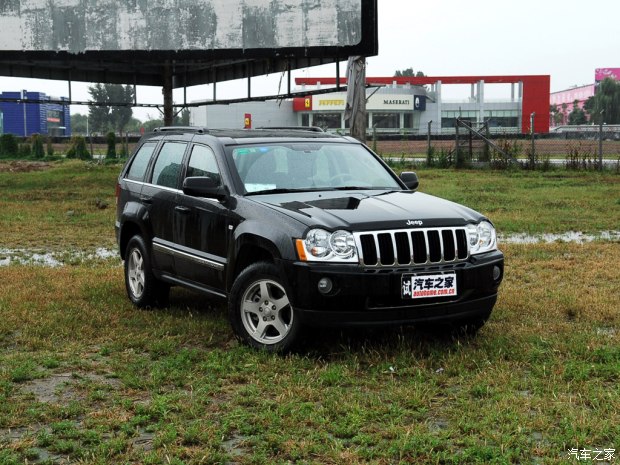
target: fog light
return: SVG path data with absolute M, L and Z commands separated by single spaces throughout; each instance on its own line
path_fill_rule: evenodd
M 501 275 L 501 270 L 499 266 L 494 266 L 493 269 L 493 279 L 494 281 L 498 281 L 500 279 Z
M 331 292 L 333 288 L 333 283 L 331 279 L 327 278 L 321 278 L 318 283 L 318 289 L 321 294 L 327 294 Z

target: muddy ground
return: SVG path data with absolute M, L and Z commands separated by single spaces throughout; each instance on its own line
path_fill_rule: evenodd
M 51 167 L 51 163 L 45 162 L 19 160 L 7 162 L 0 162 L 0 172 L 22 172 L 41 171 L 49 169 Z

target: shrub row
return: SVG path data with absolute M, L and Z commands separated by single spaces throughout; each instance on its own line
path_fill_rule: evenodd
M 0 135 L 0 157 L 7 158 L 22 158 L 41 159 L 45 157 L 51 158 L 55 156 L 54 150 L 51 138 L 35 133 L 20 143 L 18 138 L 13 134 L 4 134 Z M 69 147 L 67 151 L 64 155 L 68 158 L 85 159 L 93 158 L 88 149 L 84 136 L 73 136 Z M 116 136 L 113 132 L 109 132 L 106 137 L 107 145 L 106 158 L 117 158 L 116 145 Z M 122 156 L 126 156 L 126 153 L 121 153 Z

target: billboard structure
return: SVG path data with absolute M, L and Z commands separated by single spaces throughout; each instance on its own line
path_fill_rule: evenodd
M 249 77 L 345 60 L 352 55 L 372 56 L 377 54 L 377 0 L 149 0 L 4 0 L 0 5 L 0 75 L 49 79 L 148 85 L 165 85 L 164 67 L 171 67 L 172 87 L 181 87 Z
M 5 76 L 106 83 L 162 86 L 164 97 L 164 122 L 171 124 L 173 110 L 172 89 L 244 78 L 248 78 L 248 96 L 244 100 L 252 100 L 250 80 L 253 76 L 289 71 L 287 93 L 262 99 L 291 96 L 290 70 L 330 63 L 338 63 L 356 55 L 368 57 L 378 54 L 377 21 L 377 0 L 83 0 L 3 0 L 0 5 L 0 75 Z M 215 86 L 213 103 L 223 103 L 215 99 Z
M 608 77 L 610 77 L 620 82 L 620 68 L 595 68 L 595 82 L 598 83 Z

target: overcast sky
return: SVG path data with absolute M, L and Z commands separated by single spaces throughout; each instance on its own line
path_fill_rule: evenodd
M 595 69 L 601 67 L 620 67 L 620 0 L 602 0 L 587 2 L 575 0 L 479 0 L 471 2 L 452 0 L 413 1 L 409 0 L 378 0 L 379 16 L 379 55 L 368 59 L 367 76 L 391 76 L 395 71 L 411 67 L 430 76 L 475 75 L 550 74 L 552 92 L 573 86 L 593 83 Z M 43 92 L 53 96 L 68 96 L 68 84 L 64 82 L 0 77 L 0 91 L 16 91 L 24 89 Z M 252 79 L 252 93 L 266 95 L 277 93 L 280 79 L 280 75 Z M 218 83 L 217 99 L 245 97 L 247 93 L 247 84 L 243 82 Z M 336 72 L 335 64 L 297 71 L 292 76 L 334 77 Z M 137 95 L 140 103 L 162 103 L 161 88 L 139 87 Z M 212 98 L 212 86 L 196 86 L 187 90 L 188 101 Z M 88 100 L 87 83 L 73 82 L 72 94 L 73 100 Z M 161 117 L 155 109 L 134 109 L 134 115 L 141 119 Z M 173 95 L 178 104 L 183 102 L 183 89 L 177 89 Z M 73 106 L 72 112 L 87 113 L 87 107 Z M 285 79 L 281 85 L 284 93 L 286 83 Z

